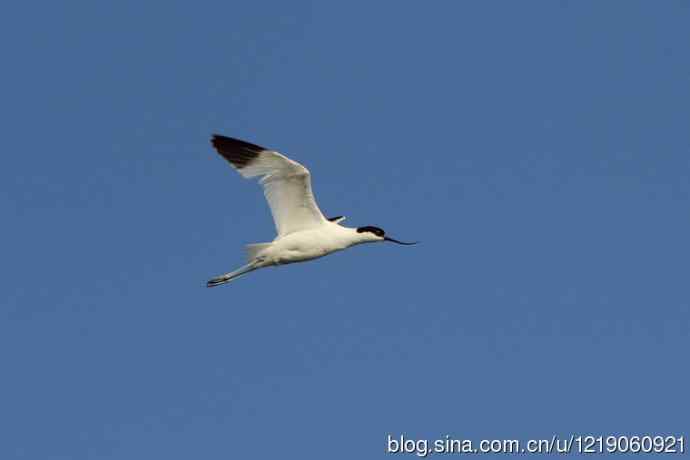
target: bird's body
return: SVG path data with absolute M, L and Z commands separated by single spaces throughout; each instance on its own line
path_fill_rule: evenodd
M 344 227 L 332 222 L 327 221 L 321 227 L 297 232 L 276 239 L 262 251 L 256 254 L 257 258 L 263 259 L 267 265 L 280 265 L 310 260 L 318 258 L 363 242 L 359 240 L 355 229 Z
M 259 177 L 272 213 L 278 234 L 273 242 L 247 245 L 247 264 L 239 269 L 208 281 L 207 285 L 211 287 L 223 284 L 241 275 L 260 268 L 306 261 L 318 258 L 347 248 L 357 244 L 381 241 L 390 241 L 400 244 L 416 244 L 401 242 L 385 236 L 384 232 L 379 228 L 371 226 L 352 228 L 342 226 L 343 217 L 327 219 L 320 211 L 313 196 L 309 171 L 302 165 L 274 151 L 243 141 L 222 136 L 215 135 L 212 140 L 213 147 L 245 178 Z

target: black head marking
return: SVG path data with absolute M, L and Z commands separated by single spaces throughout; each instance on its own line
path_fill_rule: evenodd
M 379 237 L 384 237 L 385 233 L 383 229 L 373 226 L 366 226 L 357 228 L 358 233 L 370 232 Z
M 327 219 L 332 222 L 333 222 L 343 218 L 343 216 L 334 216 L 336 217 L 331 217 Z

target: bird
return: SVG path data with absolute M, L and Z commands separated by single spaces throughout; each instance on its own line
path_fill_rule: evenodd
M 277 232 L 276 238 L 271 242 L 248 244 L 246 248 L 247 263 L 234 271 L 210 279 L 207 283 L 207 288 L 225 284 L 241 276 L 261 268 L 308 261 L 363 243 L 390 242 L 402 245 L 413 245 L 419 242 L 403 242 L 387 236 L 384 230 L 376 226 L 348 227 L 341 225 L 346 217 L 342 216 L 326 218 L 319 208 L 312 191 L 310 171 L 306 167 L 274 150 L 234 138 L 214 134 L 211 138 L 212 147 L 244 178 L 258 178 L 270 208 Z

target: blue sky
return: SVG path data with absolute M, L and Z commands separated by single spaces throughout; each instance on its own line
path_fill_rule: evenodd
M 3 168 L 0 316 L 0 455 L 3 459 L 384 458 L 386 434 L 433 438 L 537 438 L 560 434 L 687 434 L 690 327 L 690 156 L 690 27 L 688 2 L 544 2 L 120 2 L 109 4 L 74 2 L 19 2 L 5 8 L 0 29 L 3 63 L 2 94 Z M 219 289 L 205 289 L 205 280 L 243 264 L 243 244 L 272 240 L 274 226 L 258 185 L 242 180 L 211 149 L 207 140 L 214 131 L 276 148 L 310 167 L 318 203 L 328 215 L 346 215 L 351 226 L 378 225 L 400 240 L 423 240 L 419 246 L 365 245 L 318 261 L 256 272 Z

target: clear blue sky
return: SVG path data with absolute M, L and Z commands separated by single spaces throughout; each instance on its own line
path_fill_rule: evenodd
M 0 299 L 0 459 L 143 459 L 383 458 L 387 433 L 416 437 L 522 438 L 581 433 L 684 433 L 689 421 L 690 272 L 690 6 L 685 1 L 379 2 L 83 2 L 13 2 L 0 18 L 2 57 L 2 253 Z M 237 176 L 207 142 L 213 131 L 277 148 L 311 168 L 318 202 L 328 215 L 348 215 L 348 225 L 379 225 L 396 238 L 423 241 L 420 246 L 366 245 L 314 262 L 256 272 L 222 288 L 206 289 L 205 280 L 243 264 L 243 244 L 271 240 L 274 228 L 259 186 Z

